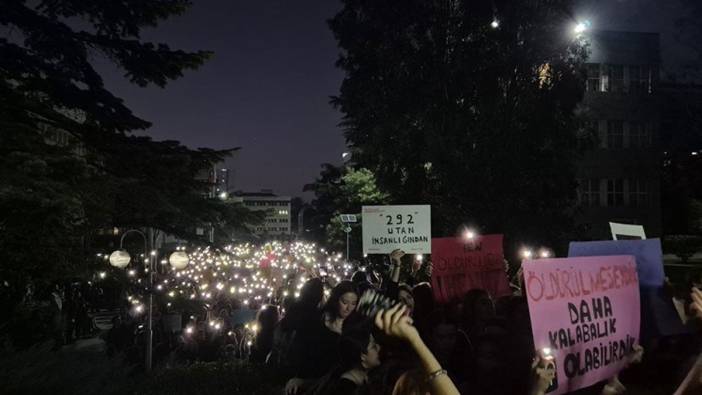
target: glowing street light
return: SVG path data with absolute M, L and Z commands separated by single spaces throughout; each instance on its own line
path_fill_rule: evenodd
M 109 255 L 109 261 L 112 266 L 122 269 L 126 267 L 129 263 L 131 259 L 130 254 L 125 250 L 121 249 L 113 252 Z
M 553 254 L 552 253 L 549 249 L 545 248 L 541 248 L 539 252 L 539 257 L 542 258 L 551 258 Z
M 498 28 L 500 24 L 499 25 L 499 20 L 495 19 L 494 18 L 490 24 L 490 25 L 493 29 L 497 29 Z
M 153 271 L 151 267 L 152 260 L 147 254 L 148 249 L 147 247 L 148 243 L 146 234 L 140 230 L 136 229 L 129 229 L 122 234 L 119 245 L 119 249 L 110 255 L 110 262 L 113 266 L 120 267 L 115 264 L 124 265 L 122 268 L 126 267 L 129 261 L 125 265 L 124 262 L 125 258 L 129 257 L 129 254 L 123 250 L 123 243 L 126 236 L 131 233 L 137 233 L 143 238 L 144 244 L 144 253 L 141 255 L 144 259 L 145 267 L 144 271 L 149 274 L 149 288 L 153 288 Z M 151 371 L 152 366 L 153 336 L 153 295 L 150 291 L 148 299 L 147 339 L 146 340 L 146 364 L 145 362 L 146 371 Z M 136 309 L 137 313 L 144 312 L 144 305 L 139 305 Z M 149 256 L 155 257 L 157 252 L 153 249 Z M 114 261 L 111 256 L 115 257 Z
M 521 250 L 521 255 L 523 259 L 531 259 L 533 255 L 533 251 L 532 250 L 528 248 L 525 248 Z
M 591 25 L 590 21 L 586 20 L 584 21 L 579 22 L 573 27 L 573 31 L 576 35 L 580 35 L 582 34 L 589 29 Z
M 176 270 L 181 270 L 187 267 L 189 262 L 189 258 L 188 254 L 184 251 L 174 251 L 169 257 L 169 262 L 172 268 Z

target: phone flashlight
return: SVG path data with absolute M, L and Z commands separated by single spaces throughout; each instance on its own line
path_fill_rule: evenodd
M 553 370 L 554 377 L 545 393 L 551 392 L 558 388 L 558 381 L 557 376 L 556 361 L 551 348 L 546 347 L 542 348 L 540 353 L 543 361 L 546 362 L 541 366 L 548 370 Z

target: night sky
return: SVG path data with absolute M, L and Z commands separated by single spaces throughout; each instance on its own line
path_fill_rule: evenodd
M 154 124 L 147 133 L 155 139 L 176 139 L 191 147 L 223 148 L 241 146 L 242 150 L 227 163 L 234 175 L 229 187 L 250 191 L 266 188 L 283 195 L 311 197 L 302 193 L 302 186 L 316 178 L 323 162 L 340 163 L 345 144 L 338 125 L 340 114 L 329 105 L 329 97 L 337 92 L 344 74 L 334 66 L 338 52 L 334 38 L 326 23 L 342 6 L 337 0 L 268 0 L 248 1 L 194 0 L 194 6 L 183 16 L 170 19 L 157 28 L 144 31 L 143 38 L 150 41 L 165 42 L 175 48 L 190 50 L 204 49 L 214 51 L 216 56 L 199 70 L 187 72 L 185 77 L 162 89 L 154 87 L 144 89 L 129 84 L 116 69 L 99 61 L 108 88 L 121 97 L 136 114 Z M 574 18 L 590 18 L 594 28 L 602 29 L 661 32 L 665 72 L 674 71 L 672 66 L 684 63 L 685 52 L 673 39 L 673 22 L 680 13 L 675 0 L 591 0 L 579 2 Z

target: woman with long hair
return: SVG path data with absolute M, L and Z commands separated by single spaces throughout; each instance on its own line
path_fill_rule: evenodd
M 349 395 L 355 393 L 368 382 L 368 371 L 380 365 L 380 346 L 376 343 L 369 324 L 358 325 L 344 333 L 340 339 L 338 349 L 340 359 L 336 368 L 321 380 L 320 384 L 312 394 L 316 395 Z
M 278 306 L 272 305 L 265 305 L 257 312 L 256 325 L 256 337 L 251 351 L 250 360 L 253 362 L 261 363 L 265 362 L 273 346 L 274 334 L 275 327 L 278 322 L 279 315 L 278 312 Z
M 345 324 L 355 311 L 359 297 L 355 285 L 350 281 L 342 281 L 333 288 L 329 297 L 321 312 L 316 319 L 310 321 L 308 326 L 303 329 L 299 330 L 294 340 L 291 352 L 295 374 L 286 384 L 285 392 L 290 395 L 298 393 L 314 381 L 328 373 L 330 368 L 334 366 L 338 359 L 337 346 Z

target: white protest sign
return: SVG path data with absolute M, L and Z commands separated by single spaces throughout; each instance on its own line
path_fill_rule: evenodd
M 363 206 L 362 213 L 363 254 L 387 254 L 396 249 L 400 249 L 409 254 L 431 254 L 431 211 L 429 205 L 399 205 L 397 206 Z
M 613 240 L 645 240 L 646 238 L 643 226 L 639 225 L 624 224 L 611 222 L 609 223 L 611 230 Z

